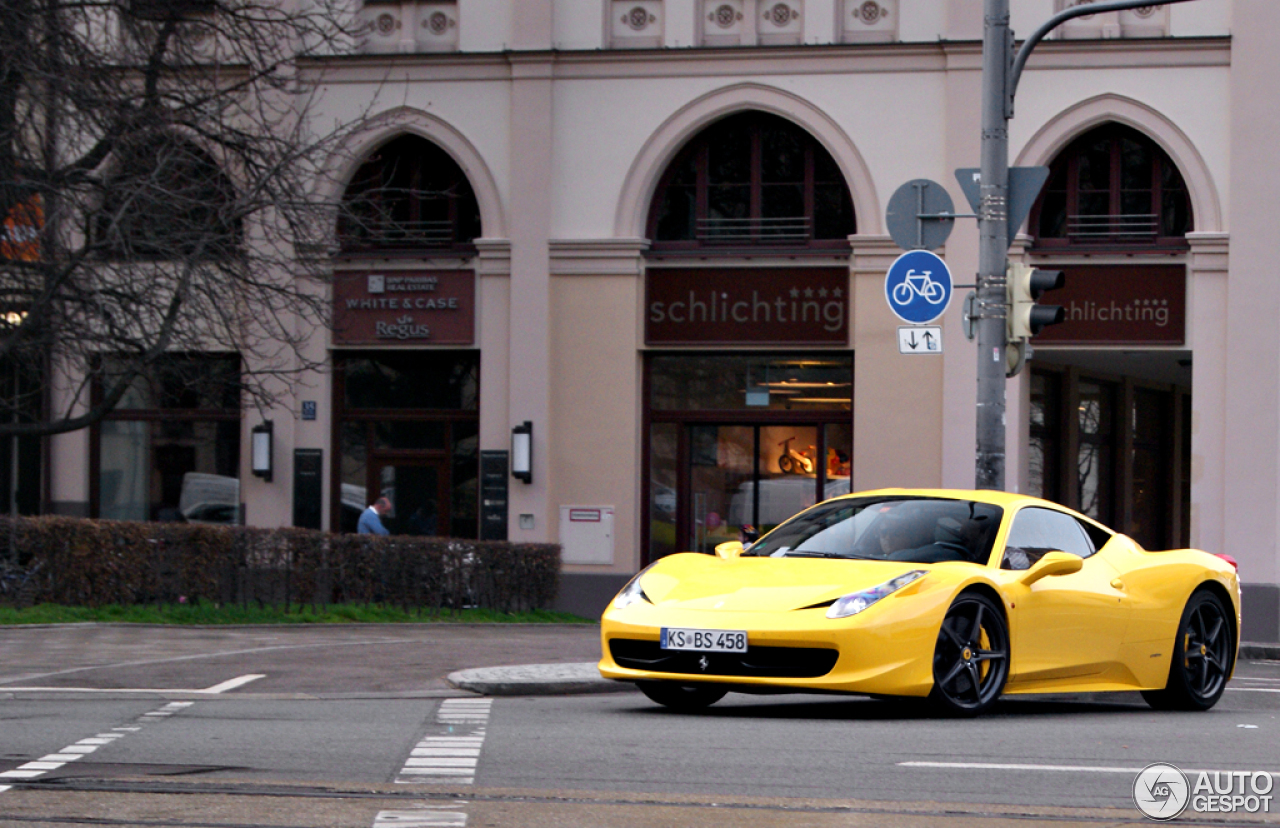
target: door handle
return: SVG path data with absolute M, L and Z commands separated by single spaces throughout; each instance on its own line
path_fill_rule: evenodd
M 1124 586 L 1123 581 L 1119 578 L 1115 578 L 1110 581 L 1111 587 L 1117 590 L 1123 590 Z

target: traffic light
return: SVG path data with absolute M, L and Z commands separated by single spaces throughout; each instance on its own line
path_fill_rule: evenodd
M 1031 352 L 1029 340 L 1047 326 L 1065 321 L 1065 309 L 1060 306 L 1035 304 L 1038 297 L 1045 292 L 1061 288 L 1065 280 L 1062 271 L 1038 270 L 1020 263 L 1009 262 L 1006 274 L 1007 365 L 1006 376 L 1013 377 L 1022 369 Z
M 1060 271 L 1035 269 L 1023 264 L 1010 262 L 1007 271 L 1006 291 L 1007 301 L 1007 337 L 1010 342 L 1030 339 L 1047 326 L 1065 321 L 1065 308 L 1055 305 L 1036 305 L 1037 297 L 1046 292 L 1064 287 L 1064 274 Z

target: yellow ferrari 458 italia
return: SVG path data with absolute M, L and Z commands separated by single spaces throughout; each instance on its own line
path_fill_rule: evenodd
M 718 546 L 715 555 L 684 553 L 663 557 L 635 576 L 602 615 L 602 676 L 635 683 L 651 700 L 673 708 L 697 710 L 728 693 L 828 692 L 927 698 L 945 714 L 976 715 L 989 709 L 1004 694 L 1139 690 L 1156 709 L 1207 710 L 1218 701 L 1234 669 L 1240 630 L 1240 591 L 1234 560 L 1197 550 L 1149 551 L 1083 515 L 1044 500 L 994 491 L 884 490 L 840 496 L 807 509 L 748 546 L 733 542 Z

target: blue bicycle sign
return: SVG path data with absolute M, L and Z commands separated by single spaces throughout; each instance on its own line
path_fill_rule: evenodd
M 924 250 L 913 250 L 900 255 L 886 273 L 885 289 L 887 302 L 891 310 L 903 321 L 914 324 L 929 323 L 942 315 L 949 304 L 952 294 L 952 280 L 950 272 L 944 261 L 934 253 Z

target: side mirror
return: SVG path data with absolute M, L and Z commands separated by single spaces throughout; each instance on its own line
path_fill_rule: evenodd
M 1081 570 L 1083 565 L 1083 558 L 1061 551 L 1051 551 L 1044 554 L 1020 579 L 1021 583 L 1028 586 L 1045 577 L 1070 574 Z
M 744 552 L 744 546 L 742 542 L 738 541 L 728 541 L 715 546 L 715 554 L 722 559 L 733 559 L 738 557 Z

